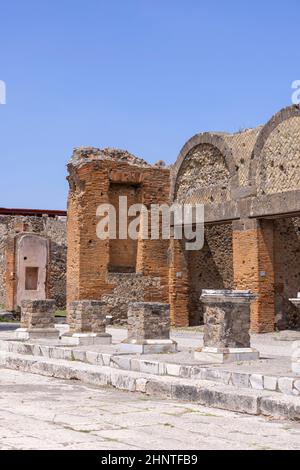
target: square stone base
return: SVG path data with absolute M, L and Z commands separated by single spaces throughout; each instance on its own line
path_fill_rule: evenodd
M 62 335 L 61 339 L 64 344 L 77 346 L 82 345 L 110 345 L 112 342 L 112 337 L 110 334 L 104 333 L 66 333 Z
M 143 354 L 148 354 L 171 353 L 175 353 L 177 350 L 177 343 L 174 341 L 169 339 L 163 340 L 133 340 L 135 339 L 129 340 L 127 339 L 122 342 L 119 346 L 122 352 Z
M 42 339 L 59 339 L 59 330 L 55 328 L 30 328 L 32 329 L 24 328 L 18 328 L 15 332 L 15 338 L 19 340 L 23 340 Z
M 259 352 L 254 349 L 250 348 L 233 348 L 221 349 L 215 348 L 205 347 L 194 352 L 194 359 L 204 363 L 216 364 L 220 364 L 233 362 L 244 361 L 250 361 L 259 359 Z

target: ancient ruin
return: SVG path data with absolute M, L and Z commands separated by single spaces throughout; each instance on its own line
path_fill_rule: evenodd
M 87 300 L 81 301 L 74 301 L 69 304 L 69 331 L 63 336 L 63 340 L 69 344 L 111 344 L 111 335 L 106 333 L 106 314 L 107 312 L 106 305 L 103 301 Z
M 17 329 L 15 333 L 16 339 L 26 340 L 30 339 L 58 339 L 59 335 L 59 331 L 55 327 L 55 320 L 54 315 L 56 308 L 55 301 L 47 299 L 48 300 L 23 300 L 21 303 L 21 327 Z
M 157 353 L 175 352 L 177 348 L 176 343 L 170 339 L 170 309 L 168 304 L 139 302 L 129 303 L 127 324 L 128 334 L 127 339 L 123 341 L 121 347 L 123 351 L 146 354 Z
M 279 111 L 266 125 L 232 134 L 207 132 L 195 135 L 185 144 L 171 169 L 162 168 L 161 164 L 152 166 L 124 151 L 113 149 L 80 148 L 75 150 L 69 165 L 68 246 L 67 289 L 68 302 L 85 299 L 103 300 L 107 303 L 114 323 L 126 323 L 128 304 L 132 302 L 157 302 L 170 303 L 172 326 L 200 325 L 203 321 L 203 303 L 199 300 L 203 289 L 230 289 L 249 290 L 256 296 L 251 308 L 251 331 L 260 333 L 300 326 L 300 316 L 296 307 L 289 300 L 299 291 L 300 275 L 300 196 L 299 162 L 300 158 L 300 107 L 295 105 Z M 200 251 L 186 251 L 181 240 L 158 240 L 130 239 L 100 240 L 96 233 L 98 219 L 96 214 L 99 204 L 111 202 L 118 209 L 119 196 L 127 196 L 129 205 L 142 202 L 148 207 L 153 203 L 163 204 L 175 202 L 204 204 L 205 216 L 205 246 Z
M 152 203 L 169 203 L 170 169 L 150 165 L 124 151 L 109 149 L 82 148 L 76 149 L 68 166 L 70 190 L 68 204 L 68 252 L 67 275 L 67 303 L 84 299 L 106 301 L 108 308 L 108 314 L 112 315 L 114 322 L 126 323 L 128 303 L 136 301 L 155 302 L 168 302 L 168 240 L 145 240 L 141 238 L 133 240 L 128 237 L 102 240 L 98 238 L 96 231 L 100 218 L 96 216 L 99 204 L 111 203 L 118 210 L 119 196 L 127 196 L 128 206 L 141 202 L 149 207 Z
M 57 307 L 64 310 L 66 303 L 66 218 L 66 213 L 62 211 L 46 211 L 19 209 L 0 209 L 0 306 L 10 312 L 20 312 L 22 300 L 37 300 L 54 299 Z
M 204 329 L 203 348 L 196 350 L 194 355 L 195 359 L 205 362 L 218 362 L 222 363 L 227 362 L 249 360 L 254 360 L 259 358 L 259 353 L 251 348 L 250 339 L 250 304 L 255 298 L 249 291 L 207 290 L 203 290 L 201 300 L 204 306 Z

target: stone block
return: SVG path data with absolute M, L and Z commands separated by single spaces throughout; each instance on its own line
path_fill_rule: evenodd
M 127 353 L 150 354 L 176 352 L 177 348 L 177 343 L 170 339 L 170 309 L 169 304 L 163 304 L 155 302 L 134 302 L 129 304 L 128 311 L 128 338 L 122 342 L 120 346 L 121 350 Z
M 140 302 L 133 303 L 130 303 L 128 309 L 128 340 L 152 340 L 169 339 L 170 335 L 170 309 L 169 304 Z
M 15 338 L 21 340 L 38 339 L 42 338 L 53 339 L 59 339 L 59 332 L 55 327 L 55 319 L 54 315 L 56 308 L 54 300 L 45 299 L 47 300 L 24 300 L 21 304 L 21 328 L 17 329 L 15 333 Z
M 222 348 L 204 347 L 194 351 L 194 359 L 205 364 L 219 364 L 235 362 L 256 360 L 259 359 L 259 353 L 255 349 L 249 348 Z
M 264 386 L 263 379 L 263 375 L 259 374 L 251 374 L 250 377 L 250 384 L 253 389 L 259 390 L 263 390 Z
M 68 321 L 70 328 L 70 333 L 94 333 L 101 334 L 105 333 L 107 308 L 106 303 L 102 301 L 90 300 L 81 300 L 68 303 Z
M 175 376 L 179 377 L 180 375 L 181 369 L 181 365 L 177 364 L 167 363 L 166 365 L 165 363 L 166 374 L 171 376 Z
M 218 290 L 214 291 L 210 290 L 203 290 L 200 298 L 204 306 L 204 346 L 216 348 L 250 348 L 250 303 L 255 297 L 248 291 L 238 291 Z
M 110 362 L 110 367 L 112 367 L 125 370 L 130 370 L 131 368 L 131 361 L 130 357 L 123 355 L 119 355 L 121 356 L 112 356 Z
M 277 389 L 277 384 L 278 380 L 277 377 L 269 376 L 264 376 L 264 389 L 271 391 L 276 391 Z
M 280 377 L 278 380 L 278 387 L 279 391 L 285 394 L 292 394 L 293 388 L 294 379 L 293 378 L 285 377 Z
M 64 344 L 72 346 L 77 346 L 84 345 L 82 346 L 97 345 L 108 345 L 112 343 L 112 339 L 111 335 L 104 333 L 100 334 L 94 333 L 67 333 L 62 336 L 62 340 Z
M 201 375 L 201 379 L 206 380 L 223 383 L 228 385 L 231 377 L 231 372 L 217 369 L 203 369 Z
M 233 372 L 231 376 L 231 380 L 232 384 L 233 385 L 240 388 L 248 388 L 250 385 L 250 374 L 244 373 Z
M 300 390 L 300 380 L 296 380 L 295 379 L 294 384 L 295 390 L 296 388 L 299 392 Z
M 204 336 L 203 341 L 204 347 L 195 351 L 194 358 L 204 363 L 222 363 L 255 360 L 259 358 L 259 353 L 250 347 L 250 303 L 255 297 L 248 291 L 210 290 L 203 290 L 200 298 L 204 306 Z

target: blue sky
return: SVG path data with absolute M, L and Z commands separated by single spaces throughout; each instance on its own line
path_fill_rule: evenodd
M 0 106 L 0 147 L 1 169 L 0 206 L 54 209 L 65 209 L 67 196 L 66 165 L 74 147 L 84 145 L 102 147 L 111 146 L 123 148 L 151 162 L 162 159 L 169 163 L 174 161 L 186 140 L 196 133 L 208 130 L 234 131 L 247 127 L 253 127 L 267 120 L 281 108 L 291 104 L 291 82 L 300 78 L 300 57 L 299 36 L 300 0 L 244 0 L 25 0 L 0 0 L 0 79 L 7 83 L 7 104 Z

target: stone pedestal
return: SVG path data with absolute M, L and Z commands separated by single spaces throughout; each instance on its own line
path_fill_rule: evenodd
M 105 302 L 92 300 L 72 301 L 68 306 L 68 320 L 70 328 L 68 332 L 63 335 L 62 339 L 65 344 L 74 345 L 112 344 L 112 336 L 106 333 L 106 311 L 107 311 Z
M 26 340 L 31 339 L 49 339 L 59 339 L 59 332 L 55 327 L 55 317 L 54 315 L 56 308 L 54 300 L 24 300 L 21 304 L 21 327 L 15 331 L 15 335 L 16 339 Z
M 120 346 L 124 352 L 146 354 L 161 353 L 176 352 L 178 344 L 170 339 L 170 309 L 169 304 L 138 302 L 128 304 L 128 338 L 122 342 Z
M 208 290 L 203 290 L 200 300 L 204 303 L 205 308 L 204 313 L 204 347 L 195 351 L 194 356 L 197 360 L 207 363 L 223 363 L 227 362 L 255 360 L 259 358 L 259 353 L 250 347 L 250 303 L 255 297 L 248 291 Z

